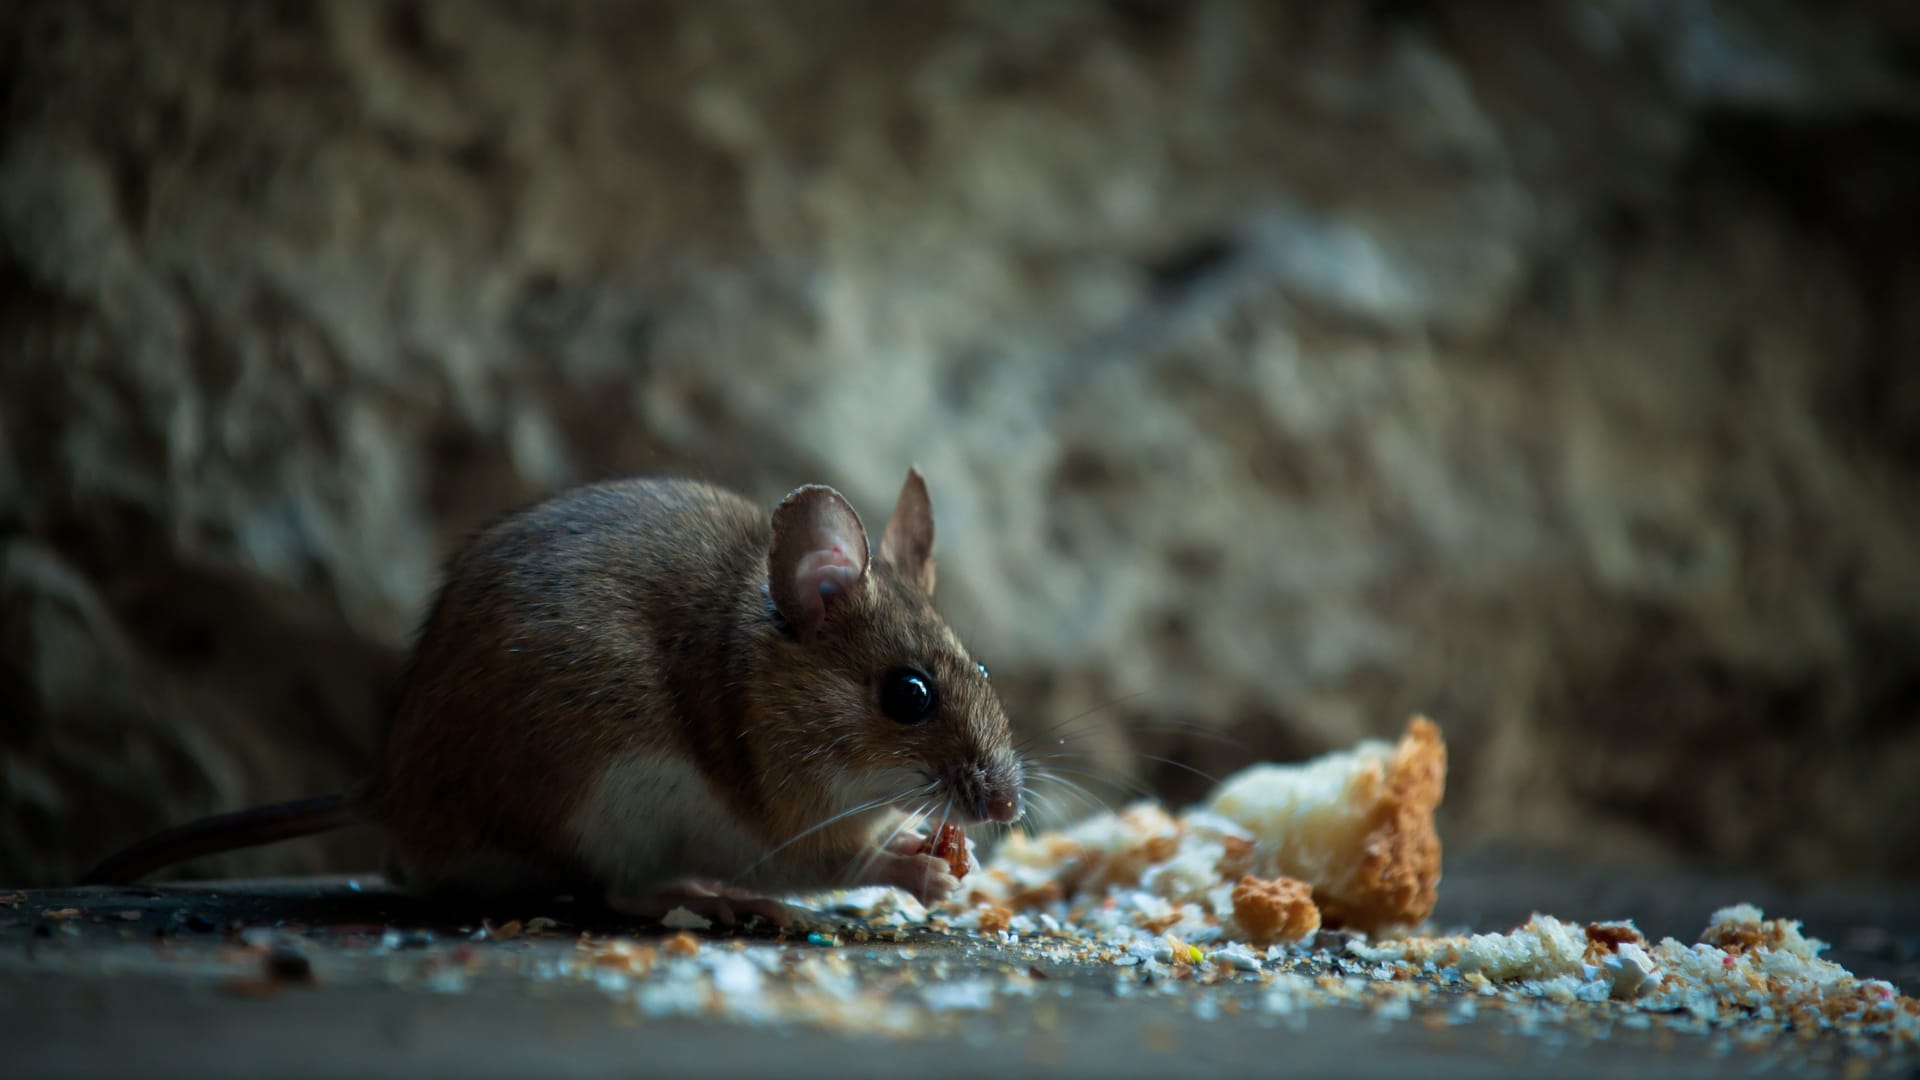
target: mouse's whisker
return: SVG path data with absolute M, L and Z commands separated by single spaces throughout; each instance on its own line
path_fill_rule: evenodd
M 955 812 L 954 800 L 951 791 L 945 793 L 940 812 L 940 821 L 938 827 L 929 832 L 930 836 L 938 838 L 945 832 Z M 927 872 L 927 878 L 923 878 L 923 887 L 925 880 L 929 879 L 933 871 L 930 868 Z
M 1173 720 L 1152 720 L 1122 724 L 1117 729 L 1118 733 L 1129 738 L 1144 735 L 1172 734 L 1201 739 L 1245 752 L 1251 749 L 1247 741 L 1198 723 Z M 1075 723 L 1072 718 L 1041 733 L 1023 737 L 1018 744 L 1022 750 L 1060 747 L 1106 730 L 1098 723 L 1090 723 L 1062 730 L 1063 725 Z
M 1051 734 L 1066 726 L 1108 709 L 1112 708 L 1145 695 L 1149 691 L 1141 690 L 1104 701 L 1043 729 L 1043 734 Z
M 849 860 L 841 878 L 843 884 L 858 884 L 872 866 L 882 855 L 887 854 L 889 847 L 902 832 L 916 826 L 921 816 L 925 813 L 927 804 L 923 803 L 912 810 L 904 812 L 892 830 L 878 842 L 861 851 L 857 851 Z
M 1077 819 L 1076 815 L 1068 813 L 1062 806 L 1061 792 L 1046 793 L 1036 789 L 1033 793 L 1036 804 L 1041 807 L 1044 815 L 1048 820 L 1047 828 L 1061 827 Z
M 737 873 L 737 877 L 743 878 L 770 860 L 778 854 L 801 840 L 852 816 L 919 795 L 930 793 L 931 785 L 918 788 L 909 788 L 876 798 L 839 812 L 803 830 L 765 853 L 756 861 Z
M 1046 780 L 1060 786 L 1063 793 L 1071 794 L 1110 814 L 1115 812 L 1110 804 L 1082 784 L 1059 774 L 1042 771 L 1035 774 L 1038 779 Z
M 1057 827 L 1068 820 L 1059 810 L 1053 799 L 1049 798 L 1043 793 L 1030 787 L 1026 789 L 1026 797 L 1032 802 L 1039 812 L 1038 816 L 1043 816 L 1049 821 L 1049 827 Z M 1029 836 L 1035 835 L 1040 826 L 1030 818 L 1024 820 L 1029 828 Z
M 934 802 L 929 798 L 905 813 L 893 831 L 881 842 L 871 846 L 865 852 L 856 854 L 857 863 L 849 863 L 854 867 L 849 879 L 858 882 L 878 859 L 890 853 L 888 848 L 903 831 L 913 830 L 917 836 L 919 829 L 928 822 Z
M 1128 735 L 1183 735 L 1244 749 L 1249 747 L 1245 740 L 1202 723 L 1174 719 L 1153 718 L 1126 722 L 1119 730 Z
M 1108 782 L 1135 796 L 1150 798 L 1155 794 L 1152 788 L 1137 778 L 1109 770 L 1054 764 L 1049 764 L 1032 769 L 1043 776 L 1063 774 Z
M 1049 733 L 1042 737 L 1042 741 L 1035 749 L 1053 749 L 1081 741 L 1106 732 L 1113 732 L 1119 734 L 1123 747 L 1129 741 L 1134 730 L 1126 727 L 1107 727 L 1098 720 L 1084 722 L 1077 726 Z
M 1157 720 L 1127 728 L 1128 733 L 1153 734 L 1179 734 L 1194 737 L 1248 752 L 1252 747 L 1246 740 L 1200 723 L 1183 721 Z
M 1138 756 L 1184 770 L 1207 780 L 1216 785 L 1220 784 L 1221 780 L 1217 776 L 1175 759 L 1157 755 L 1143 753 Z
M 1070 720 L 1041 731 L 1023 734 L 1015 741 L 1016 749 L 1022 753 L 1058 747 L 1104 731 L 1116 730 L 1124 734 L 1129 728 L 1110 728 L 1100 720 L 1090 720 L 1071 727 L 1064 726 L 1075 722 Z
M 1031 814 L 1025 814 L 1014 824 L 1021 828 L 1029 840 L 1037 838 L 1041 830 L 1039 825 Z M 1031 802 L 1037 795 L 1028 787 L 1025 791 L 1025 795 Z

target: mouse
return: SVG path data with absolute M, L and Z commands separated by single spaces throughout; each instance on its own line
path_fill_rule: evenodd
M 893 886 L 930 905 L 954 895 L 959 883 L 947 861 L 928 852 L 924 827 L 1016 822 L 1024 812 L 1025 767 L 988 671 L 935 610 L 934 513 L 923 474 L 911 467 L 875 548 L 849 500 L 827 484 L 798 486 L 768 512 L 740 495 L 701 481 L 668 477 L 623 478 L 578 486 L 504 517 L 470 537 L 447 564 L 368 775 L 342 793 L 225 814 L 164 831 L 101 862 L 82 883 L 124 884 L 191 858 L 364 823 L 385 834 L 389 878 L 413 893 L 469 899 L 588 890 L 616 912 L 659 918 L 678 906 L 723 925 L 755 916 L 786 926 L 797 913 L 779 897 L 856 886 Z

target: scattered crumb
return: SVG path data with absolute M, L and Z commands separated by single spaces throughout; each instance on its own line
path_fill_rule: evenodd
M 1287 877 L 1264 880 L 1249 875 L 1242 877 L 1231 893 L 1234 920 L 1254 944 L 1265 945 L 1275 942 L 1297 941 L 1317 931 L 1322 923 L 1320 913 L 1313 901 L 1311 888 L 1303 882 Z
M 1800 936 L 1798 922 L 1786 920 L 1765 920 L 1761 912 L 1751 904 L 1741 904 L 1715 911 L 1699 940 L 1735 955 L 1762 949 L 1783 950 L 1810 960 L 1824 947 L 1824 943 L 1810 942 Z
M 1489 990 L 1497 987 L 1525 998 L 1629 1001 L 1647 1013 L 1678 1016 L 1709 1029 L 1738 1028 L 1748 1035 L 1831 1032 L 1851 1038 L 1885 1038 L 1905 1047 L 1920 1045 L 1920 1001 L 1901 996 L 1889 982 L 1859 979 L 1840 965 L 1818 958 L 1826 943 L 1803 937 L 1795 920 L 1766 919 L 1758 909 L 1744 904 L 1715 912 L 1698 942 L 1690 945 L 1668 938 L 1650 946 L 1631 924 L 1607 924 L 1597 937 L 1591 925 L 1583 931 L 1550 916 L 1537 914 L 1525 925 L 1508 933 L 1445 937 L 1411 937 L 1372 945 L 1353 941 L 1347 950 L 1364 961 L 1414 963 L 1463 973 L 1465 982 Z M 1610 946 L 1600 964 L 1589 962 L 1589 947 Z
M 1624 944 L 1646 945 L 1645 938 L 1631 921 L 1615 921 L 1600 923 L 1588 923 L 1584 929 L 1589 946 L 1589 955 L 1596 953 L 1615 953 Z
M 1005 930 L 1010 926 L 1014 913 L 1008 909 L 991 905 L 987 905 L 982 908 L 979 919 L 979 929 L 989 932 L 997 932 Z

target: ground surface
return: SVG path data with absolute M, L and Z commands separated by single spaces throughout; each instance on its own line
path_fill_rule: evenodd
M 1915 1059 L 1849 1057 L 1838 1043 L 1790 1041 L 1767 1051 L 1729 1050 L 1725 1039 L 1611 1025 L 1544 1023 L 1527 1030 L 1493 1009 L 1463 1021 L 1438 1003 L 1391 1021 L 1362 1006 L 1322 1006 L 1282 1020 L 1257 1008 L 1258 982 L 1225 986 L 1223 1014 L 1204 1019 L 1169 997 L 1114 994 L 1115 972 L 1104 965 L 1036 963 L 1016 945 L 922 932 L 903 942 L 856 942 L 844 931 L 836 946 L 744 935 L 744 950 L 779 950 L 796 967 L 839 955 L 852 981 L 908 1003 L 926 1019 L 924 1039 L 848 1038 L 847 1023 L 779 1030 L 763 1021 L 666 1016 L 633 1006 L 627 980 L 556 977 L 555 966 L 585 955 L 577 940 L 584 929 L 600 940 L 632 930 L 558 905 L 493 917 L 546 915 L 564 924 L 549 932 L 473 942 L 474 914 L 427 909 L 372 882 L 327 879 L 124 890 L 86 889 L 14 893 L 0 913 L 0 1027 L 7 1076 L 522 1075 L 1025 1075 L 1043 1071 L 1105 1076 L 1259 1072 L 1456 1075 L 1781 1073 L 1816 1067 L 1846 1075 L 1920 1075 Z M 1910 887 L 1783 889 L 1721 879 L 1498 871 L 1464 865 L 1448 873 L 1437 924 L 1505 929 L 1536 909 L 1575 919 L 1634 917 L 1649 934 L 1692 938 L 1713 908 L 1742 899 L 1805 921 L 1808 932 L 1835 944 L 1831 957 L 1863 976 L 1892 979 L 1908 994 L 1920 989 L 1920 890 Z M 928 1010 L 928 987 L 1006 978 L 1013 971 L 1032 996 L 1000 996 L 990 1011 Z M 700 944 L 706 958 L 735 951 L 734 941 L 712 936 Z M 278 983 L 261 976 L 275 947 L 283 951 Z M 660 931 L 640 928 L 643 947 L 659 943 Z

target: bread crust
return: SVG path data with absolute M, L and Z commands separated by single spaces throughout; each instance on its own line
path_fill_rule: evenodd
M 1300 940 L 1316 932 L 1322 926 L 1322 916 L 1313 899 L 1311 886 L 1296 879 L 1284 877 L 1266 880 L 1247 875 L 1232 890 L 1234 918 L 1251 942 L 1259 945 Z
M 1424 716 L 1413 717 L 1387 765 L 1380 797 L 1368 813 L 1368 828 L 1346 871 L 1314 892 L 1326 925 L 1367 930 L 1420 923 L 1430 914 L 1437 899 L 1442 849 L 1433 818 L 1444 794 L 1447 754 L 1438 726 Z

